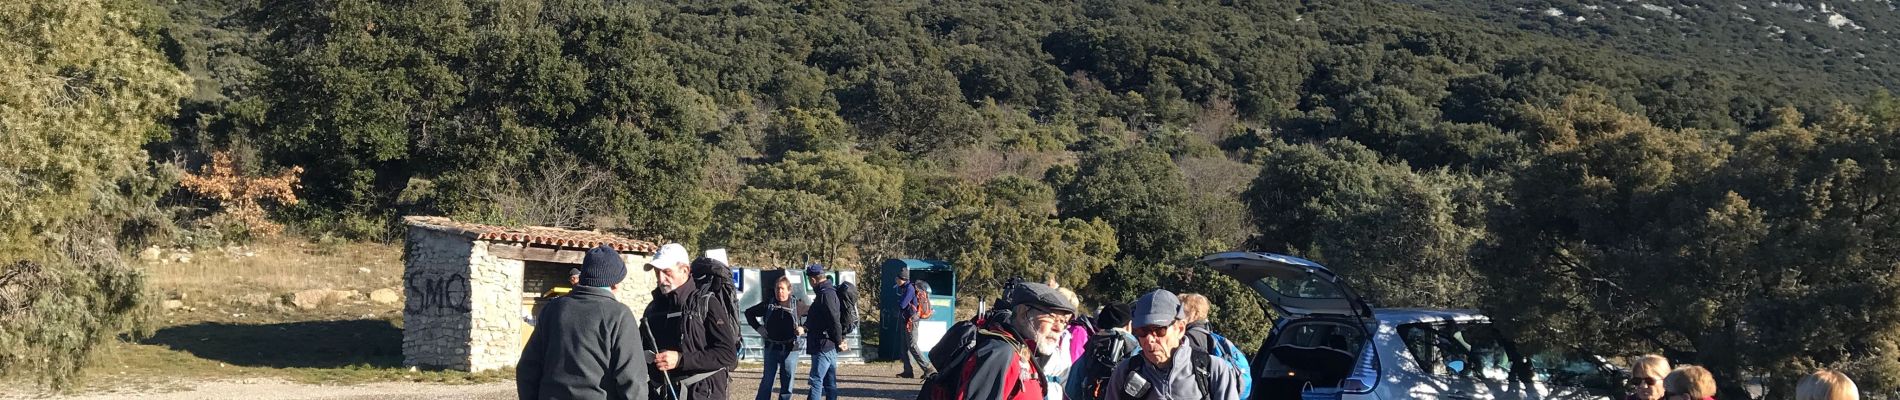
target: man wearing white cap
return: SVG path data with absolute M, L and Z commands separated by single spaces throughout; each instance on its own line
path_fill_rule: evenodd
M 1184 307 L 1176 295 L 1165 290 L 1155 290 L 1139 297 L 1132 309 L 1132 324 L 1141 348 L 1140 356 L 1127 359 L 1116 367 L 1107 387 L 1111 389 L 1105 398 L 1111 400 L 1178 400 L 1193 399 L 1240 400 L 1240 373 L 1224 360 L 1184 344 L 1187 321 Z
M 651 364 L 655 399 L 727 399 L 728 372 L 737 364 L 737 331 L 735 317 L 710 311 L 706 292 L 697 288 L 692 281 L 692 263 L 683 245 L 672 243 L 662 247 L 645 267 L 654 272 L 659 286 L 642 316 L 652 335 L 651 345 L 654 355 Z

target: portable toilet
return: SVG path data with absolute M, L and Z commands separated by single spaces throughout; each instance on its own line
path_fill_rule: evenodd
M 927 353 L 943 336 L 956 321 L 956 275 L 951 265 L 939 260 L 907 259 L 890 259 L 881 264 L 881 275 L 884 288 L 880 288 L 880 337 L 885 339 L 881 341 L 878 353 L 880 359 L 900 359 L 904 357 L 905 343 L 895 339 L 905 337 L 903 319 L 896 313 L 901 297 L 895 283 L 902 272 L 908 270 L 913 281 L 922 282 L 929 290 L 929 303 L 933 309 L 931 318 L 918 321 L 915 328 L 916 341 L 920 351 Z
M 803 315 L 817 296 L 800 268 L 780 269 L 746 268 L 735 268 L 737 290 L 736 296 L 741 343 L 739 347 L 740 359 L 746 361 L 763 361 L 763 337 L 746 322 L 744 311 L 766 299 L 773 298 L 775 283 L 781 275 L 790 281 L 792 292 L 791 297 Z M 854 331 L 845 338 L 850 350 L 839 353 L 839 362 L 847 364 L 863 363 L 865 353 L 861 346 L 861 331 Z M 846 282 L 858 283 L 856 271 L 834 271 L 827 274 L 835 284 Z M 800 337 L 798 354 L 802 361 L 810 359 L 803 349 L 804 338 Z M 860 288 L 860 297 L 868 289 Z M 860 309 L 860 313 L 869 311 Z

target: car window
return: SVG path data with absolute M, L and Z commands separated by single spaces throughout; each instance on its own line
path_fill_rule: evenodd
M 1466 375 L 1483 379 L 1500 382 L 1508 381 L 1514 363 L 1507 350 L 1501 334 L 1489 323 L 1459 324 L 1459 335 L 1470 349 L 1466 356 L 1468 366 Z
M 1337 283 L 1327 281 L 1319 275 L 1313 274 L 1298 274 L 1290 277 L 1274 276 L 1270 275 L 1254 283 L 1286 297 L 1313 299 L 1339 299 L 1348 297 L 1340 289 Z
M 1401 338 L 1421 370 L 1431 374 L 1458 376 L 1507 382 L 1513 365 L 1499 334 L 1489 324 L 1479 323 L 1475 324 L 1410 324 L 1399 327 Z
M 1584 388 L 1595 394 L 1609 394 L 1620 390 L 1623 379 L 1616 370 L 1607 366 L 1605 361 L 1598 357 L 1575 351 L 1567 352 L 1555 350 L 1547 350 L 1532 355 L 1528 358 L 1533 370 L 1533 379 L 1554 385 Z

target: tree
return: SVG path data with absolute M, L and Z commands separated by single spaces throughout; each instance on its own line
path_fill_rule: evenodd
M 1470 269 L 1469 250 L 1484 235 L 1483 212 L 1484 188 L 1476 179 L 1448 173 L 1416 174 L 1403 164 L 1386 164 L 1371 150 L 1350 141 L 1334 140 L 1318 145 L 1274 144 L 1262 161 L 1262 172 L 1244 195 L 1261 232 L 1256 245 L 1259 249 L 1304 255 L 1326 265 L 1353 282 L 1358 290 L 1378 303 L 1396 306 L 1467 307 L 1476 305 L 1477 278 Z
M 743 249 L 751 261 L 766 265 L 777 265 L 812 260 L 835 264 L 842 260 L 852 260 L 854 255 L 847 246 L 847 240 L 856 228 L 857 220 L 843 207 L 820 196 L 802 191 L 746 188 L 734 199 L 721 203 L 713 210 L 714 222 L 701 241 L 704 246 Z
M 747 181 L 750 187 L 803 191 L 821 196 L 843 207 L 848 211 L 862 218 L 869 218 L 898 206 L 902 200 L 903 174 L 892 169 L 867 163 L 862 155 L 845 151 L 828 151 L 824 152 L 797 152 L 788 154 L 784 160 L 761 168 Z
M 281 164 L 307 166 L 310 201 L 327 207 L 363 213 L 390 209 L 413 175 L 443 170 L 426 158 L 430 138 L 465 127 L 470 121 L 456 121 L 455 113 L 467 101 L 468 86 L 458 73 L 472 52 L 474 41 L 469 31 L 470 11 L 461 0 L 446 0 L 388 3 L 349 0 L 316 4 L 271 1 L 258 10 L 256 24 L 270 33 L 268 50 L 260 60 L 269 68 L 261 89 L 267 102 L 265 129 L 258 143 Z
M 953 77 L 946 71 L 917 67 L 878 68 L 874 73 L 839 95 L 843 115 L 856 126 L 865 141 L 888 144 L 901 151 L 921 153 L 973 145 L 981 137 L 975 111 L 965 103 Z
M 1488 278 L 1485 305 L 1533 349 L 1573 345 L 1604 353 L 1657 347 L 1669 355 L 1700 354 L 1692 361 L 1708 365 L 1722 382 L 1736 382 L 1740 365 L 1734 357 L 1748 296 L 1765 288 L 1750 272 L 1761 262 L 1741 255 L 1759 244 L 1760 217 L 1743 198 L 1699 190 L 1729 153 L 1729 147 L 1687 131 L 1669 131 L 1613 106 L 1600 93 L 1568 97 L 1560 107 L 1530 111 L 1528 137 L 1536 139 L 1530 164 L 1514 178 L 1503 204 L 1490 215 L 1494 233 L 1476 264 Z
M 143 299 L 144 276 L 117 253 L 121 225 L 152 208 L 156 197 L 172 185 L 148 167 L 147 154 L 140 146 L 163 126 L 158 121 L 173 114 L 178 100 L 188 93 L 190 79 L 155 52 L 137 16 L 150 11 L 133 2 L 32 0 L 0 3 L 0 53 L 15 55 L 0 60 L 0 205 L 0 276 L 0 348 L 0 377 L 29 377 L 56 390 L 72 386 L 97 348 L 129 328 Z
M 1159 261 L 1193 256 L 1196 240 L 1193 236 L 1196 230 L 1188 211 L 1188 192 L 1179 169 L 1163 151 L 1144 146 L 1121 150 L 1088 154 L 1081 160 L 1073 178 L 1058 191 L 1058 215 L 1065 218 L 1100 219 L 1116 229 L 1118 243 L 1124 254 L 1139 260 Z

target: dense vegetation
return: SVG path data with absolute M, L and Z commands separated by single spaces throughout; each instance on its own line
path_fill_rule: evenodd
M 128 228 L 118 245 L 239 239 L 261 232 L 214 217 L 222 204 L 173 187 L 177 168 L 197 170 L 225 151 L 243 176 L 268 177 L 303 168 L 296 204 L 272 208 L 274 218 L 312 236 L 388 240 L 398 214 L 440 214 L 488 222 L 612 228 L 638 237 L 734 248 L 738 261 L 766 266 L 813 259 L 851 267 L 894 256 L 941 257 L 961 266 L 968 297 L 994 296 L 1001 277 L 1053 278 L 1097 301 L 1122 301 L 1160 285 L 1214 296 L 1218 325 L 1246 344 L 1262 340 L 1269 316 L 1241 284 L 1190 266 L 1199 253 L 1240 248 L 1296 253 L 1333 266 L 1381 305 L 1481 307 L 1536 350 L 1666 354 L 1712 367 L 1728 385 L 1763 376 L 1773 398 L 1786 398 L 1796 374 L 1816 366 L 1844 368 L 1872 391 L 1900 387 L 1899 261 L 1900 103 L 1880 90 L 1893 88 L 1891 62 L 1840 71 L 1793 56 L 1737 64 L 1703 54 L 1673 57 L 1666 38 L 1626 39 L 1620 27 L 1586 38 L 1487 14 L 1489 2 L 1419 1 L 1428 7 L 1372 1 L 750 1 L 316 1 L 187 0 L 153 5 L 131 2 L 85 3 L 88 11 L 141 22 L 66 34 L 138 36 L 94 57 L 147 57 L 139 70 L 92 72 L 92 62 L 43 57 L 0 64 L 0 74 L 134 85 L 136 101 L 50 102 L 31 95 L 113 94 L 104 90 L 10 91 L 0 102 L 0 119 L 8 144 L 0 190 L 10 228 L 0 256 L 75 272 L 43 239 L 88 207 L 132 207 L 123 212 L 82 215 Z M 111 157 L 71 158 L 73 127 L 110 127 Z M 8 31 L 9 53 L 87 42 L 40 36 Z M 75 14 L 20 12 L 2 17 L 69 22 Z M 70 116 L 113 119 L 64 127 L 36 124 Z M 1868 30 L 1891 19 L 1854 16 Z M 36 0 L 1 10 L 56 7 Z

